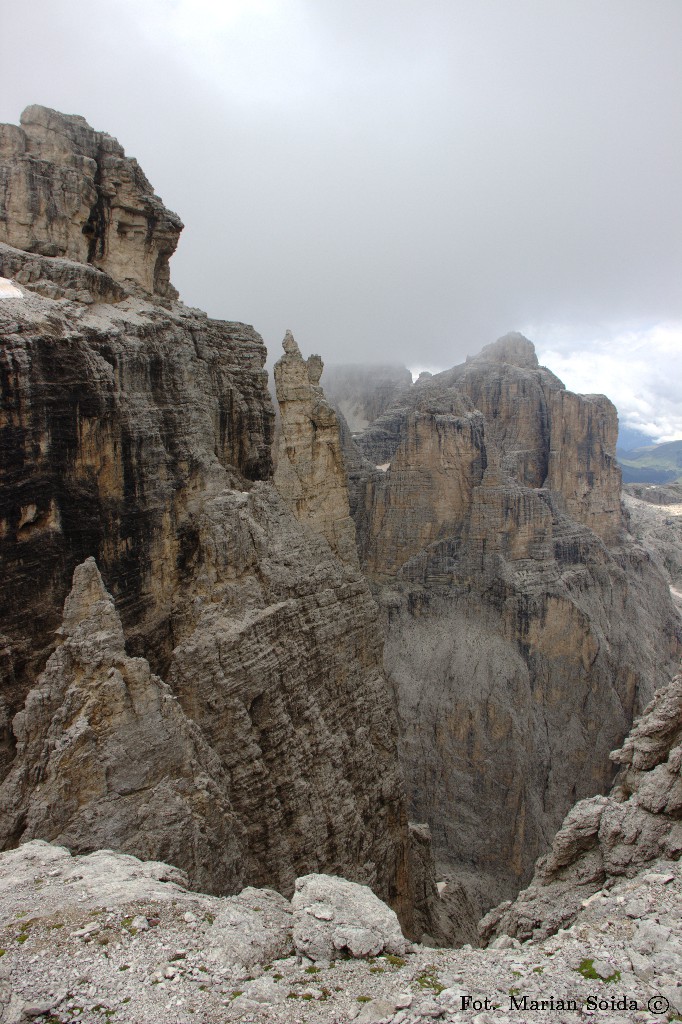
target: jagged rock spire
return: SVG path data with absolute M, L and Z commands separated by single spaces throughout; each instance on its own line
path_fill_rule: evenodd
M 281 432 L 275 486 L 291 506 L 299 520 L 306 523 L 326 538 L 332 548 L 342 560 L 353 565 L 358 565 L 354 523 L 350 516 L 347 476 L 343 456 L 338 420 L 319 383 L 324 364 L 318 355 L 312 355 L 305 361 L 292 334 L 288 329 L 282 342 L 284 354 L 274 367 L 276 393 L 281 415 Z

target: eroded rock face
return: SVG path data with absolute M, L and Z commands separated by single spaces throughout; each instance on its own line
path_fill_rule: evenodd
M 212 322 L 179 306 L 167 311 L 136 299 L 113 306 L 62 305 L 28 291 L 19 310 L 14 309 L 2 353 L 7 362 L 2 544 L 7 570 L 3 624 L 5 636 L 6 771 L 10 768 L 17 739 L 10 724 L 33 681 L 29 669 L 48 654 L 65 575 L 72 564 L 94 552 L 118 604 L 131 653 L 144 653 L 168 681 L 187 715 L 200 726 L 229 780 L 226 795 L 243 829 L 244 880 L 290 890 L 298 873 L 329 869 L 370 886 L 410 917 L 407 820 L 396 750 L 396 722 L 381 664 L 381 643 L 376 609 L 358 569 L 337 560 L 326 541 L 299 523 L 267 479 L 272 412 L 265 385 L 262 344 L 251 328 Z M 16 840 L 16 825 L 3 841 Z
M 357 565 L 354 522 L 350 517 L 348 497 L 348 482 L 343 458 L 337 417 L 319 384 L 323 366 L 320 356 L 312 355 L 304 362 L 297 344 L 291 333 L 287 332 L 283 342 L 284 354 L 274 367 L 275 385 L 281 420 L 280 442 L 275 481 L 278 490 L 292 508 L 297 518 L 325 537 L 336 554 L 345 561 Z
M 395 711 L 382 669 L 377 609 L 358 567 L 346 505 L 347 559 L 342 561 L 344 525 L 327 541 L 314 524 L 299 521 L 271 483 L 273 418 L 260 337 L 244 324 L 217 322 L 176 302 L 160 280 L 165 242 L 180 226 L 160 208 L 139 169 L 110 138 L 92 132 L 84 122 L 36 108 L 2 137 L 11 148 L 1 272 L 21 281 L 23 297 L 0 302 L 2 405 L 0 415 L 0 553 L 3 558 L 0 741 L 7 798 L 0 845 L 15 845 L 24 835 L 58 838 L 81 850 L 100 842 L 154 856 L 174 856 L 206 888 L 226 890 L 253 881 L 290 892 L 298 874 L 330 870 L 371 887 L 394 906 L 409 929 L 414 923 L 405 796 L 398 761 Z M 78 587 L 94 568 L 88 557 L 95 557 L 123 625 L 100 631 L 97 615 L 116 615 L 98 583 L 86 586 L 95 608 L 54 652 L 55 634 L 76 565 Z M 322 367 L 298 358 L 292 372 L 304 367 L 305 387 L 314 394 Z M 334 418 L 320 391 L 316 423 L 323 434 Z M 89 222 L 96 246 L 83 248 L 82 226 Z M 155 220 L 143 238 L 138 232 L 140 214 Z M 212 843 L 220 848 L 215 875 L 210 875 Z M 131 226 L 120 219 L 121 203 L 132 215 Z M 146 803 L 143 791 L 168 797 Z M 102 632 L 103 651 L 92 638 Z
M 434 542 L 457 533 L 468 516 L 474 488 L 481 483 L 487 462 L 482 417 L 474 412 L 469 403 L 456 396 L 426 396 L 407 417 L 400 445 L 394 455 L 387 473 L 375 479 L 370 536 L 367 544 L 366 563 L 370 572 L 377 575 L 393 574 L 411 558 Z
M 628 527 L 631 533 L 638 538 L 657 560 L 668 580 L 673 601 L 682 616 L 682 485 L 669 485 L 665 487 L 650 485 L 630 484 L 625 487 L 622 496 L 625 510 L 628 516 Z
M 677 660 L 681 632 L 664 580 L 647 552 L 627 535 L 618 498 L 619 473 L 614 460 L 616 415 L 607 399 L 571 395 L 553 374 L 539 366 L 531 342 L 512 334 L 460 366 L 433 377 L 423 377 L 355 441 L 366 459 L 377 454 L 389 465 L 369 467 L 354 458 L 354 508 L 361 557 L 382 608 L 387 632 L 384 663 L 397 695 L 401 727 L 401 746 L 412 816 L 430 826 L 442 873 L 460 880 L 474 903 L 484 909 L 486 896 L 511 894 L 526 877 L 576 797 L 606 790 L 613 779 L 607 753 L 621 742 L 633 720 Z
M 199 537 L 195 567 L 187 582 L 194 598 L 168 673 L 169 682 L 189 716 L 198 723 L 232 779 L 231 800 L 244 825 L 257 868 L 249 880 L 290 894 L 297 874 L 326 870 L 372 886 L 378 894 L 408 911 L 407 824 L 401 777 L 396 754 L 397 722 L 381 665 L 381 637 L 376 606 L 360 573 L 334 556 L 324 538 L 298 523 L 272 486 L 258 483 L 248 493 L 223 493 L 205 502 L 197 524 Z
M 127 157 L 118 142 L 106 133 L 94 131 L 81 116 L 63 114 L 42 106 L 30 106 L 22 113 L 21 126 L 0 125 L 0 240 L 14 247 L 45 256 L 60 257 L 97 267 L 127 289 L 160 296 L 178 296 L 170 284 L 169 263 L 183 226 L 177 215 L 166 209 L 135 160 Z
M 125 652 L 123 630 L 111 597 L 106 591 L 93 557 L 75 569 L 72 591 L 66 601 L 59 645 L 12 724 L 17 755 L 0 789 L 0 831 L 3 847 L 35 838 L 50 839 L 80 853 L 106 848 L 153 860 L 164 858 L 185 871 L 192 885 L 209 892 L 237 892 L 248 869 L 240 841 L 241 827 L 228 802 L 228 782 L 224 769 L 195 724 L 189 720 L 168 687 L 152 673 L 146 660 L 129 658 Z
M 553 393 L 550 412 L 551 426 L 549 467 L 547 477 L 547 486 L 561 497 L 564 507 L 571 518 L 587 526 L 608 544 L 616 543 L 622 527 L 622 515 L 620 501 L 621 474 L 615 459 L 615 450 L 617 437 L 617 415 L 614 405 L 603 395 L 578 396 L 566 391 Z
M 531 885 L 512 903 L 506 903 L 490 912 L 481 923 L 480 930 L 485 942 L 503 933 L 522 939 L 542 938 L 570 925 L 586 899 L 619 877 L 633 877 L 648 863 L 658 858 L 679 859 L 682 848 L 682 676 L 678 675 L 667 685 L 658 690 L 620 749 L 611 754 L 612 761 L 623 766 L 609 795 L 581 801 L 572 808 L 554 839 L 549 853 L 538 861 Z
M 257 333 L 245 325 L 213 321 L 178 304 L 166 310 L 151 302 L 132 298 L 113 303 L 63 302 L 36 294 L 27 284 L 24 298 L 0 304 L 0 391 L 0 547 L 6 584 L 0 597 L 0 620 L 7 640 L 0 663 L 2 693 L 11 714 L 17 711 L 49 655 L 74 567 L 93 554 L 118 604 L 131 654 L 144 654 L 156 672 L 165 675 L 177 636 L 174 620 L 190 597 L 182 583 L 199 543 L 194 518 L 205 494 L 270 476 L 273 412 L 266 388 L 265 349 Z M 38 268 L 39 280 L 46 281 L 60 262 L 12 250 L 12 259 Z M 70 262 L 69 271 L 83 289 L 91 289 L 94 270 Z

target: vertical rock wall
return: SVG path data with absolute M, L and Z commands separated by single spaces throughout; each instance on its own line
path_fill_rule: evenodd
M 109 134 L 94 131 L 81 116 L 68 116 L 38 105 L 28 107 L 21 116 L 21 126 L 0 125 L 0 241 L 25 251 L 94 265 L 117 281 L 145 293 L 163 296 L 178 296 L 170 284 L 169 263 L 183 226 L 178 216 L 165 208 L 135 160 L 126 157 L 123 148 Z
M 5 125 L 0 133 L 0 272 L 17 282 L 19 297 L 0 302 L 0 557 L 2 564 L 0 847 L 12 846 L 29 836 L 60 840 L 83 852 L 104 843 L 144 857 L 167 858 L 186 868 L 194 885 L 220 892 L 253 882 L 290 892 L 296 875 L 326 870 L 369 885 L 398 909 L 407 928 L 416 927 L 404 785 L 397 758 L 396 716 L 383 671 L 378 612 L 357 564 L 334 418 L 312 376 L 298 357 L 290 368 L 307 394 L 292 399 L 294 411 L 319 392 L 310 422 L 319 439 L 308 451 L 314 462 L 324 452 L 341 473 L 313 525 L 299 520 L 271 483 L 272 404 L 268 395 L 263 342 L 250 326 L 215 321 L 174 301 L 166 266 L 180 227 L 115 140 L 94 131 L 81 119 L 30 107 L 18 128 Z M 55 636 L 78 563 L 62 633 Z M 329 523 L 331 546 L 316 530 Z
M 402 755 L 413 817 L 429 824 L 442 871 L 461 881 L 479 908 L 518 889 L 575 799 L 607 789 L 613 774 L 607 754 L 622 741 L 634 717 L 672 670 L 680 649 L 680 629 L 665 582 L 646 552 L 627 535 L 619 499 L 620 476 L 615 461 L 616 409 L 602 396 L 573 396 L 552 373 L 540 367 L 531 342 L 511 334 L 456 368 L 418 382 L 354 440 L 366 457 L 389 464 L 366 470 L 356 460 L 355 513 L 361 557 L 383 611 L 386 628 L 385 667 L 398 695 Z

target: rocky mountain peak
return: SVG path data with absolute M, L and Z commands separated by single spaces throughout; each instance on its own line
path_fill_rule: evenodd
M 488 363 L 511 364 L 518 367 L 534 369 L 538 368 L 539 364 L 533 343 L 519 332 L 510 332 L 482 349 L 479 355 L 475 357 L 475 361 Z
M 58 633 L 61 637 L 73 637 L 79 633 L 97 632 L 99 641 L 112 647 L 118 651 L 123 652 L 125 643 L 121 622 L 115 610 L 113 599 L 104 586 L 95 558 L 91 557 L 75 568 L 72 588 L 65 602 L 63 623 Z
M 170 283 L 169 260 L 175 250 L 183 225 L 178 216 L 163 205 L 135 159 L 128 158 L 116 138 L 93 129 L 82 116 L 64 114 L 36 104 L 23 111 L 20 126 L 0 124 L 0 241 L 15 248 L 48 257 L 59 257 L 98 268 L 128 291 L 163 297 L 178 297 Z

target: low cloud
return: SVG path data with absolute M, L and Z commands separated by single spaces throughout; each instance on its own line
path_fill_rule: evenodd
M 682 349 L 682 321 L 637 329 L 628 328 L 607 330 L 586 329 L 582 337 L 576 329 L 556 326 L 530 327 L 525 332 L 534 340 L 540 361 L 558 375 L 570 390 L 582 393 L 604 393 L 611 399 L 618 409 L 621 424 L 640 431 L 660 443 L 682 438 L 682 378 L 679 373 L 679 362 Z
M 419 368 L 452 366 L 510 330 L 523 330 L 571 388 L 605 391 L 619 405 L 622 421 L 667 436 L 680 434 L 679 394 L 674 383 L 675 354 L 666 349 L 663 334 L 679 345 L 682 316 L 682 205 L 678 196 L 682 169 L 682 2 L 676 0 L 422 0 L 372 4 L 348 0 L 110 0 L 107 20 L 92 18 L 92 0 L 34 0 L 29 4 L 6 4 L 2 19 L 0 121 L 16 122 L 23 107 L 33 102 L 84 115 L 93 127 L 113 133 L 140 164 L 163 200 L 186 224 L 170 273 L 184 301 L 216 317 L 253 323 L 276 360 L 285 328 L 291 328 L 304 352 L 318 351 L 326 362 L 394 360 Z M 584 324 L 638 325 L 635 330 L 580 330 Z

